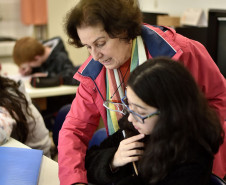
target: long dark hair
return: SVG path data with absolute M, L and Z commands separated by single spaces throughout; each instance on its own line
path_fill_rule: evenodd
M 141 34 L 142 14 L 141 10 L 140 10 L 138 5 L 137 0 L 82 0 L 66 15 L 65 22 L 65 30 L 69 38 L 69 44 L 74 45 L 77 47 L 83 47 L 83 46 L 78 36 L 77 28 L 84 26 L 96 26 L 99 24 L 103 25 L 104 30 L 106 31 L 111 38 L 120 38 L 126 34 L 128 36 L 121 38 L 128 40 L 134 39 L 136 36 Z
M 16 82 L 10 79 L 0 76 L 0 106 L 4 107 L 9 113 L 12 117 L 12 118 L 16 120 L 16 124 L 13 129 L 11 136 L 16 139 L 22 142 L 23 144 L 26 140 L 28 135 L 28 125 L 26 116 L 25 115 L 31 116 L 34 119 L 29 110 L 28 103 L 24 94 L 23 93 L 19 91 L 19 83 Z M 26 109 L 26 115 L 24 114 L 23 110 L 24 105 Z
M 173 165 L 190 161 L 189 154 L 192 146 L 197 146 L 202 148 L 212 157 L 218 151 L 219 147 L 223 142 L 224 133 L 218 117 L 216 113 L 208 104 L 206 99 L 188 70 L 181 63 L 165 58 L 155 58 L 157 59 L 152 59 L 139 66 L 132 72 L 127 85 L 132 88 L 136 95 L 146 103 L 151 106 L 158 108 L 160 112 L 159 118 L 150 136 L 146 146 L 144 155 L 139 163 L 139 168 L 143 176 L 148 180 L 150 184 L 154 184 L 163 179 Z

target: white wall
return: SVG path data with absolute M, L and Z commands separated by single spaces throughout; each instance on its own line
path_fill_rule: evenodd
M 0 37 L 9 37 L 17 39 L 18 38 L 26 36 L 31 36 L 33 33 L 33 26 L 26 25 L 22 24 L 20 17 L 20 0 L 0 0 Z
M 160 12 L 167 13 L 172 16 L 181 16 L 186 9 L 189 8 L 198 8 L 203 9 L 206 15 L 207 16 L 208 9 L 212 8 L 221 9 L 226 9 L 226 0 L 139 0 L 140 6 L 143 11 L 150 12 Z
M 65 45 L 71 59 L 75 65 L 82 64 L 88 56 L 88 53 L 86 48 L 78 49 L 68 44 L 67 41 L 68 38 L 63 28 L 63 21 L 66 14 L 72 7 L 74 7 L 78 0 L 48 0 L 48 37 L 50 38 L 56 36 L 61 36 L 64 41 Z

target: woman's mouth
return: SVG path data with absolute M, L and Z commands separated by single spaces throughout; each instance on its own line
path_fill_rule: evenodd
M 101 62 L 103 65 L 108 64 L 111 62 L 111 58 L 108 59 Z

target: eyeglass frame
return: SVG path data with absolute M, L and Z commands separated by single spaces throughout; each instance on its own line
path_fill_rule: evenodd
M 109 110 L 112 111 L 120 113 L 124 115 L 126 115 L 126 113 L 122 111 L 125 109 L 122 110 L 121 111 L 118 105 L 122 106 L 123 108 L 124 106 L 124 104 L 116 102 L 111 101 L 109 100 L 105 100 L 103 104 L 104 107 Z M 107 103 L 111 103 L 115 105 L 113 106 L 115 106 L 119 109 L 116 110 L 112 109 L 107 106 Z
M 142 116 L 139 114 L 130 109 L 126 104 L 124 100 L 125 100 L 126 97 L 127 99 L 126 94 L 121 100 L 122 103 L 114 102 L 113 102 L 109 100 L 105 100 L 103 104 L 104 107 L 109 110 L 112 111 L 120 113 L 124 115 L 126 115 L 125 110 L 125 108 L 127 112 L 132 114 L 135 119 L 140 122 L 140 120 L 141 119 L 142 120 L 141 124 L 142 122 L 144 125 L 144 120 L 153 116 L 161 114 L 160 113 L 160 111 L 158 110 L 146 116 Z M 108 104 L 106 103 L 111 103 L 115 106 L 118 108 L 116 110 L 112 109 L 106 105 Z M 122 111 L 121 109 L 120 111 L 119 105 L 123 107 Z M 139 119 L 137 117 L 141 118 Z
M 144 125 L 144 120 L 148 118 L 152 117 L 156 115 L 159 115 L 160 113 L 160 111 L 158 110 L 154 112 L 149 114 L 150 115 L 144 116 L 142 116 L 139 114 L 130 109 L 128 105 L 126 104 L 124 100 L 127 98 L 126 95 L 121 99 L 122 104 L 126 107 L 128 113 L 131 113 L 136 120 L 140 122 L 140 119 L 141 119 L 142 120 L 141 124 L 142 122 Z M 141 118 L 139 119 L 137 117 Z

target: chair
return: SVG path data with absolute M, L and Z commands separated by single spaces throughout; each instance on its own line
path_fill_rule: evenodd
M 214 174 L 211 175 L 211 180 L 210 185 L 226 185 L 226 182 L 222 179 Z
M 59 132 L 62 126 L 66 116 L 70 109 L 71 105 L 72 104 L 69 104 L 65 105 L 61 108 L 60 109 L 57 114 L 55 119 L 55 123 L 54 123 L 52 131 L 53 133 L 53 141 L 56 147 L 58 146 L 58 138 Z
M 107 138 L 107 133 L 105 128 L 101 128 L 99 129 L 94 133 L 92 138 L 89 143 L 88 148 L 89 148 L 94 145 L 100 145 L 101 142 L 106 138 Z

